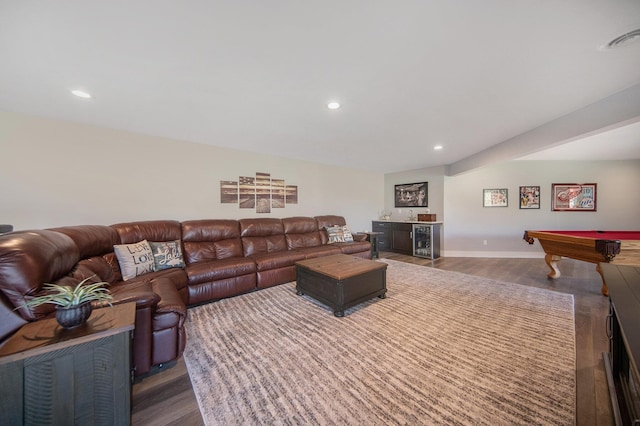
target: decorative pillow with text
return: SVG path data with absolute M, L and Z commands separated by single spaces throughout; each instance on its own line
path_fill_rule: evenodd
M 353 236 L 348 226 L 346 226 L 346 225 L 342 227 L 343 237 L 345 242 L 352 242 L 354 241 Z
M 336 225 L 336 226 L 327 227 L 325 228 L 327 232 L 328 236 L 328 244 L 331 244 L 340 242 L 344 242 L 343 228 L 340 226 Z
M 157 271 L 171 268 L 184 267 L 185 265 L 181 248 L 180 240 L 174 240 L 176 241 L 158 242 L 149 242 L 153 254 L 155 269 Z
M 114 245 L 114 250 L 121 270 L 122 276 L 125 281 L 140 275 L 155 271 L 155 267 L 153 254 L 150 245 L 146 239 L 137 243 L 132 244 Z

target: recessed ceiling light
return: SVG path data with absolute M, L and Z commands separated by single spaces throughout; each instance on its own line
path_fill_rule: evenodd
M 437 145 L 432 148 L 435 150 L 442 150 L 443 148 L 443 146 L 441 145 Z
M 332 110 L 336 110 L 336 109 L 340 108 L 340 103 L 333 101 L 334 102 L 329 102 L 327 105 L 328 108 Z
M 76 96 L 84 99 L 88 99 L 92 98 L 91 94 L 90 94 L 87 92 L 80 90 L 71 90 L 71 93 Z

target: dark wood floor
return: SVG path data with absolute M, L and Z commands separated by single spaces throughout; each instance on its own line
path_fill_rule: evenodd
M 608 340 L 605 333 L 605 318 L 608 312 L 608 299 L 600 294 L 601 280 L 593 264 L 566 259 L 560 262 L 562 277 L 556 280 L 546 279 L 547 267 L 543 259 L 448 258 L 441 258 L 433 261 L 383 252 L 380 257 L 454 271 L 573 294 L 575 303 L 576 333 L 577 425 L 612 425 L 612 421 L 608 390 L 601 352 L 608 351 Z M 174 366 L 134 384 L 132 395 L 133 399 L 132 420 L 134 425 L 198 425 L 203 424 L 184 362 L 181 358 Z

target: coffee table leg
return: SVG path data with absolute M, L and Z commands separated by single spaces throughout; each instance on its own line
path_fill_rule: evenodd
M 344 317 L 344 311 L 334 311 L 334 315 L 337 317 Z

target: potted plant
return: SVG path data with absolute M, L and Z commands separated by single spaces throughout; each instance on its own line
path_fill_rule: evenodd
M 72 328 L 84 324 L 91 314 L 92 310 L 92 302 L 105 303 L 111 306 L 112 297 L 107 288 L 108 282 L 103 282 L 87 283 L 93 276 L 85 279 L 80 282 L 74 287 L 47 283 L 43 286 L 46 293 L 36 297 L 24 303 L 25 307 L 33 307 L 48 303 L 56 305 L 56 318 L 59 324 L 64 328 Z

